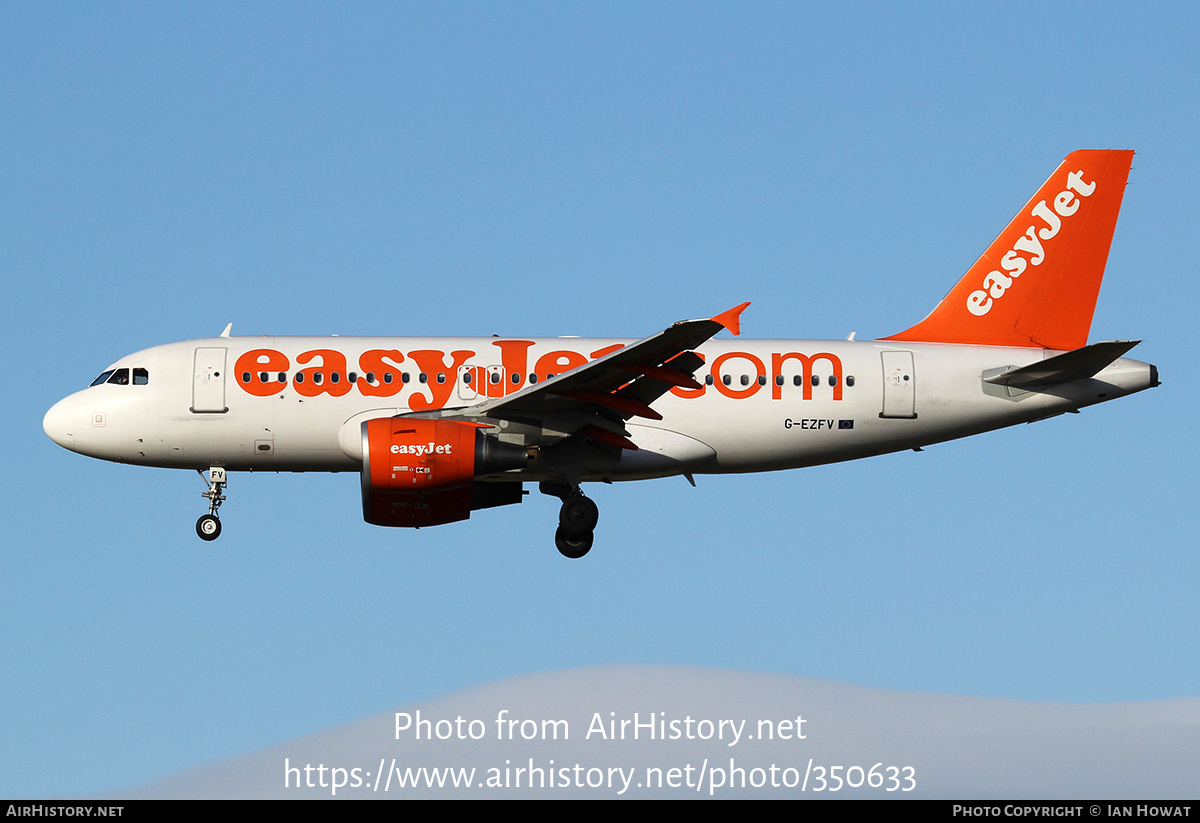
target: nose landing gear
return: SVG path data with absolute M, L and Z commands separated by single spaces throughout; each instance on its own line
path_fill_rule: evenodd
M 222 493 L 227 484 L 225 469 L 220 467 L 211 467 L 209 471 L 209 477 L 205 482 L 208 488 L 201 496 L 210 499 L 209 513 L 200 517 L 196 524 L 196 531 L 199 537 L 206 541 L 215 540 L 221 534 L 221 525 L 217 512 L 222 503 L 226 500 L 226 496 Z M 198 470 L 199 475 L 204 479 L 204 471 Z

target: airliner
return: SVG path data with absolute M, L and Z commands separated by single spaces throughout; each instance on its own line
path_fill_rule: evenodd
M 641 340 L 550 338 L 232 337 L 228 326 L 219 337 L 156 346 L 110 364 L 88 387 L 56 403 L 44 416 L 44 431 L 56 444 L 81 454 L 121 463 L 197 470 L 206 484 L 207 509 L 195 527 L 204 541 L 218 538 L 230 471 L 359 472 L 364 520 L 378 526 L 425 527 L 465 520 L 476 510 L 520 503 L 528 482 L 562 501 L 554 543 L 565 557 L 580 558 L 590 550 L 599 513 L 581 484 L 670 477 L 796 469 L 906 450 L 1067 413 L 1159 385 L 1157 367 L 1124 357 L 1139 341 L 1086 342 L 1133 156 L 1128 150 L 1085 150 L 1071 153 L 933 311 L 908 330 L 875 340 L 740 340 L 742 304 L 706 319 L 684 320 Z

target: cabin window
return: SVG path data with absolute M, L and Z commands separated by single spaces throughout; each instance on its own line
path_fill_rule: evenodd
M 286 384 L 287 380 L 287 376 L 285 372 L 279 372 L 277 378 L 278 382 L 282 384 Z
M 426 384 L 428 381 L 428 377 L 426 373 L 422 372 L 419 375 L 419 382 L 422 384 Z
M 730 375 L 723 375 L 722 380 L 723 384 L 727 386 L 731 385 L 732 380 Z
M 814 374 L 811 378 L 811 382 L 814 387 L 820 386 L 820 377 Z
M 847 387 L 853 387 L 855 380 L 853 376 L 846 376 L 845 383 Z
M 446 380 L 446 376 L 445 373 L 438 373 L 436 376 L 436 380 L 438 384 L 444 384 Z
M 264 383 L 268 382 L 269 377 L 267 372 L 260 372 L 259 377 L 260 381 Z
M 757 379 L 758 385 L 765 386 L 767 382 L 765 375 L 759 375 Z
M 793 377 L 793 385 L 799 388 L 802 384 L 802 378 L 799 374 Z
M 747 386 L 751 383 L 748 375 L 743 374 L 740 378 L 740 382 L 742 386 Z
M 501 379 L 499 372 L 492 372 L 489 376 L 489 382 L 494 385 L 499 383 Z
M 368 372 L 365 379 L 368 384 L 374 385 L 375 381 L 375 374 L 371 372 Z
M 710 386 L 714 384 L 714 378 L 711 373 L 705 376 L 705 384 Z
M 406 384 L 410 382 L 410 375 L 407 373 L 401 373 L 401 383 Z M 390 380 L 387 382 L 391 382 Z
M 332 383 L 340 383 L 340 373 L 335 372 L 330 375 L 330 379 Z
M 520 376 L 516 373 L 511 374 L 511 381 L 514 385 L 518 385 L 520 382 Z
M 783 375 L 776 375 L 775 380 L 775 385 L 780 386 L 784 386 L 784 379 Z
M 838 381 L 836 375 L 831 375 L 828 379 L 828 384 L 831 386 L 836 386 Z
M 242 373 L 241 378 L 243 383 L 250 383 L 252 378 L 251 373 L 247 371 Z
M 530 384 L 536 384 L 538 381 L 538 376 L 534 373 L 530 373 L 529 380 Z

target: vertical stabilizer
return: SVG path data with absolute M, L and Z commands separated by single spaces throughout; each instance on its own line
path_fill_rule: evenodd
M 1032 347 L 1069 351 L 1085 346 L 1134 152 L 1130 150 L 1082 150 L 1071 153 L 930 315 L 913 327 L 884 340 Z

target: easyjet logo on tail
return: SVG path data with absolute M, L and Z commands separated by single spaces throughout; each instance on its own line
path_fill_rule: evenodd
M 1053 209 L 1042 199 L 1031 209 L 1031 216 L 1041 221 L 1045 226 L 1032 225 L 1012 244 L 1012 248 L 1002 256 L 999 269 L 990 271 L 984 278 L 981 289 L 973 291 L 967 296 L 966 307 L 973 316 L 985 316 L 991 309 L 995 301 L 1002 299 L 1007 291 L 1029 266 L 1039 266 L 1046 258 L 1046 249 L 1043 243 L 1058 236 L 1064 218 L 1070 218 L 1079 210 L 1082 198 L 1090 197 L 1096 189 L 1096 183 L 1083 181 L 1083 170 L 1068 173 L 1066 188 L 1053 197 Z

